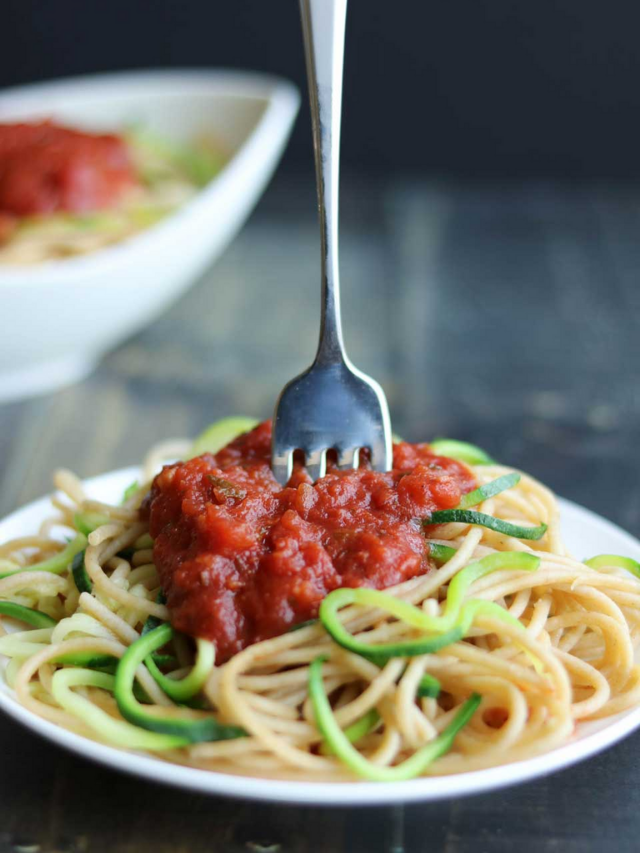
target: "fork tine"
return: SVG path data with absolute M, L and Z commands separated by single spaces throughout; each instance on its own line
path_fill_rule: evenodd
M 280 450 L 272 456 L 272 471 L 277 481 L 284 486 L 290 478 L 293 470 L 293 460 L 294 448 Z
M 340 448 L 338 451 L 337 466 L 341 469 L 347 469 L 351 468 L 356 469 L 359 467 L 360 457 L 360 448 L 356 447 L 357 448 Z
M 392 464 L 392 456 L 388 456 L 386 444 L 383 437 L 380 440 L 373 443 L 370 447 L 370 457 L 372 469 L 378 471 L 385 471 L 389 470 Z
M 314 482 L 325 476 L 326 470 L 326 449 L 321 449 L 308 452 L 305 459 L 305 466 L 309 475 Z

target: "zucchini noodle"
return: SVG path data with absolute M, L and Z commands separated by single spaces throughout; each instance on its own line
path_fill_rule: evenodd
M 549 490 L 530 477 L 497 464 L 472 446 L 441 440 L 439 452 L 463 452 L 479 486 L 457 508 L 423 521 L 433 569 L 386 591 L 340 588 L 325 597 L 318 619 L 248 647 L 218 666 L 213 643 L 184 637 L 170 627 L 147 527 L 139 513 L 158 454 L 150 454 L 141 485 L 131 484 L 122 502 L 112 505 L 91 499 L 70 471 L 56 474 L 55 518 L 43 520 L 41 532 L 0 545 L 0 626 L 0 653 L 8 663 L 4 674 L 19 702 L 35 713 L 83 736 L 126 749 L 144 750 L 164 760 L 207 770 L 251 776 L 319 781 L 402 780 L 421 775 L 455 774 L 518 761 L 555 749 L 574 735 L 577 723 L 614 715 L 640 702 L 640 669 L 634 661 L 640 640 L 640 569 L 634 560 L 604 554 L 584 563 L 570 555 L 561 541 L 557 501 Z M 188 442 L 177 447 L 187 456 Z

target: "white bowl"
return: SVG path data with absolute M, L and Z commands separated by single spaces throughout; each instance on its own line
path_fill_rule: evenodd
M 223 143 L 231 157 L 216 178 L 183 207 L 153 227 L 129 239 L 92 254 L 23 267 L 0 264 L 0 401 L 59 388 L 86 375 L 104 352 L 152 320 L 180 295 L 233 238 L 257 201 L 280 158 L 298 110 L 299 94 L 291 83 L 267 75 L 226 70 L 181 70 L 108 74 L 25 86 L 0 93 L 0 122 L 48 117 L 90 130 L 118 129 L 134 122 L 173 139 L 186 140 L 207 132 Z

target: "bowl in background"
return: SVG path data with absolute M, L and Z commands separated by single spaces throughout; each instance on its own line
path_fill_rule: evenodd
M 135 123 L 178 143 L 209 134 L 226 150 L 226 164 L 213 180 L 187 203 L 149 229 L 91 254 L 54 260 L 31 266 L 0 265 L 0 400 L 8 400 L 53 390 L 86 376 L 106 351 L 154 319 L 196 279 L 233 238 L 257 202 L 283 151 L 299 106 L 299 95 L 292 83 L 263 74 L 225 70 L 181 70 L 115 73 L 23 86 L 0 93 L 0 123 L 48 118 L 83 130 L 116 132 Z

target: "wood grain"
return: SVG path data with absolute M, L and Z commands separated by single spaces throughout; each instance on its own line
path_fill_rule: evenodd
M 415 440 L 446 434 L 478 442 L 500 459 L 530 471 L 560 492 L 640 534 L 638 475 L 640 315 L 640 206 L 636 192 L 549 186 L 436 186 L 407 179 L 388 182 L 354 181 L 344 183 L 341 240 L 346 342 L 356 364 L 379 379 L 388 391 L 396 432 Z M 476 798 L 395 809 L 313 809 L 242 803 L 175 791 L 119 775 L 62 752 L 3 718 L 0 722 L 0 853 L 192 853 L 206 851 L 254 853 L 373 853 L 387 851 L 595 853 L 613 846 L 620 853 L 638 850 L 638 734 L 588 763 L 520 787 Z M 68 466 L 85 476 L 137 462 L 153 441 L 195 433 L 218 416 L 238 412 L 267 418 L 280 386 L 311 360 L 318 332 L 318 241 L 312 188 L 278 179 L 245 230 L 210 273 L 155 324 L 108 356 L 88 381 L 51 396 L 0 407 L 0 516 L 48 490 L 53 466 Z

